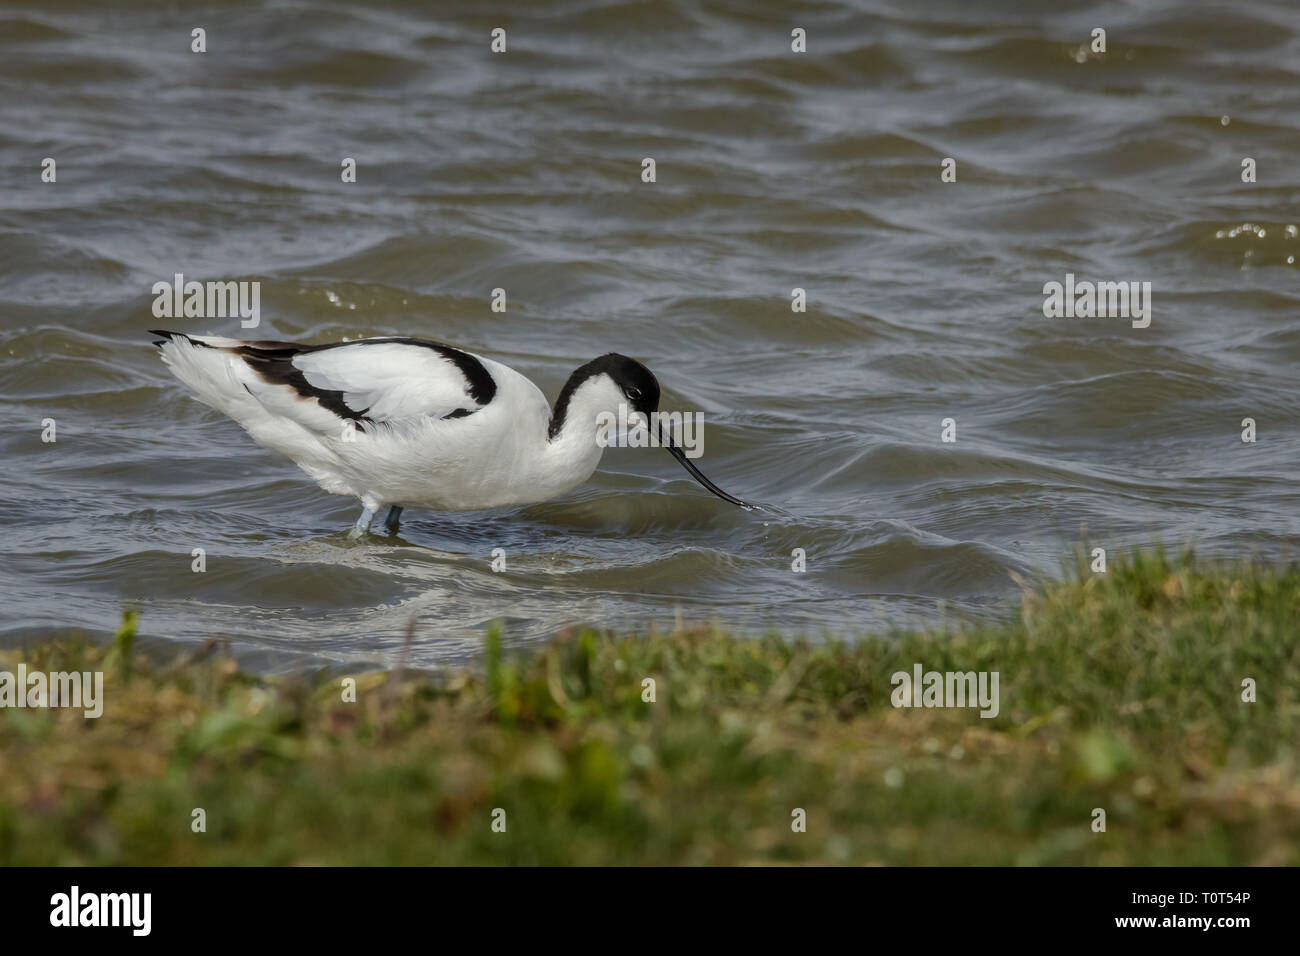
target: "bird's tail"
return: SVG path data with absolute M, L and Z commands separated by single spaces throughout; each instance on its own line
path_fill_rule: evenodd
M 152 343 L 159 348 L 162 360 L 181 381 L 190 388 L 199 400 L 235 418 L 236 407 L 246 399 L 247 391 L 241 377 L 244 371 L 243 363 L 230 350 L 247 344 L 241 340 L 211 336 L 201 336 L 165 330 L 150 330 L 151 334 L 161 337 Z

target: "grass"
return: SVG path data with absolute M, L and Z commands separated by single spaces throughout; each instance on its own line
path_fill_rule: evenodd
M 128 618 L 111 648 L 60 642 L 0 656 L 0 670 L 104 670 L 105 712 L 97 721 L 70 710 L 0 710 L 0 864 L 731 864 L 805 862 L 861 864 L 1300 864 L 1300 568 L 1201 566 L 1191 557 L 1148 553 L 1111 563 L 1108 574 L 1077 572 L 1026 594 L 1020 615 L 1003 625 L 940 633 L 899 633 L 846 644 L 735 638 L 709 630 L 613 637 L 580 630 L 530 654 L 506 655 L 498 633 L 489 634 L 481 670 L 443 675 L 357 674 L 356 702 L 343 701 L 342 674 L 264 681 L 211 649 L 163 666 L 132 651 L 134 621 Z M 1000 672 L 1001 712 L 987 720 L 972 709 L 894 708 L 889 675 L 920 662 L 926 670 Z M 1242 701 L 1244 678 L 1256 681 L 1257 702 Z M 1094 807 L 1106 810 L 1106 832 L 1092 830 Z M 791 829 L 794 809 L 806 812 L 806 833 Z M 206 812 L 206 832 L 192 830 L 193 809 Z M 655 702 L 642 699 L 645 678 L 655 680 Z M 505 833 L 491 827 L 496 808 L 505 811 Z

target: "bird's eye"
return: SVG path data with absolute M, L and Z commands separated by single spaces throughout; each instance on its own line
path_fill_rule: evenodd
M 626 392 L 627 397 L 634 400 L 641 398 L 641 390 L 633 386 L 627 389 Z

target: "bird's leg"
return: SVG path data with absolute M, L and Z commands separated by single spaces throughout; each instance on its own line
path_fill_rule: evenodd
M 400 521 L 400 516 L 404 508 L 399 505 L 391 505 L 384 523 L 385 530 L 391 534 L 395 534 L 398 529 Z
M 363 507 L 363 511 L 352 528 L 349 533 L 349 537 L 354 538 L 359 538 L 368 533 L 374 516 L 374 510 L 367 507 Z

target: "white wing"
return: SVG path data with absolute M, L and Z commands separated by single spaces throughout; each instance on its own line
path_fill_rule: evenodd
M 377 338 L 320 346 L 264 341 L 249 341 L 159 332 L 171 338 L 164 346 L 164 358 L 172 348 L 198 359 L 203 355 L 221 359 L 229 374 L 225 382 L 253 397 L 269 411 L 322 433 L 337 434 L 342 421 L 349 419 L 363 426 L 468 416 L 488 404 L 498 390 L 496 382 L 479 357 L 443 344 L 416 339 Z

